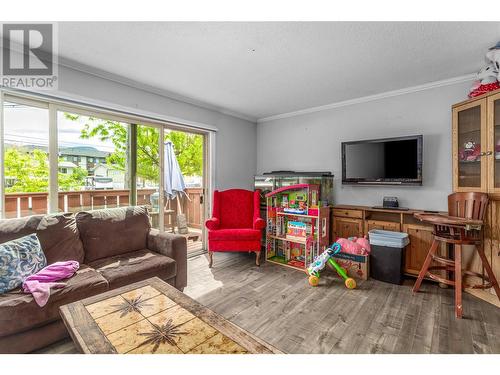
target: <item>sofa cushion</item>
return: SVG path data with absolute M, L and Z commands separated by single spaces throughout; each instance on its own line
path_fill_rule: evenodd
M 208 236 L 208 240 L 223 241 L 256 241 L 254 240 L 260 241 L 261 235 L 261 231 L 252 229 L 219 229 L 221 230 L 209 231 Z
M 75 275 L 64 281 L 67 283 L 65 287 L 51 290 L 51 295 L 47 304 L 43 307 L 39 307 L 34 300 L 31 294 L 23 293 L 20 289 L 0 295 L 0 337 L 30 329 L 52 321 L 60 319 L 59 312 L 59 306 L 66 304 L 97 294 L 104 292 L 108 290 L 108 282 L 97 272 L 93 269 L 85 265 L 82 265 Z
M 0 243 L 2 243 L 34 233 L 36 233 L 46 257 L 48 265 L 60 261 L 74 260 L 83 263 L 84 255 L 83 245 L 80 239 L 74 216 L 71 214 L 53 214 L 51 215 L 38 215 L 14 219 L 8 219 L 0 220 Z
M 123 208 L 118 208 L 98 210 L 86 212 L 80 212 L 76 214 L 76 221 L 85 249 L 85 263 L 126 253 L 146 248 L 147 246 L 147 238 L 150 228 L 150 224 L 147 209 L 144 207 L 125 207 Z
M 0 244 L 0 293 L 5 293 L 14 289 L 20 287 L 25 278 L 34 274 L 39 271 L 47 265 L 47 261 L 36 234 L 32 234 Z
M 156 276 L 164 280 L 168 280 L 176 275 L 176 262 L 170 258 L 153 252 L 147 249 L 140 250 L 112 257 L 98 260 L 90 263 L 89 265 L 98 271 L 109 283 L 111 289 L 139 281 Z

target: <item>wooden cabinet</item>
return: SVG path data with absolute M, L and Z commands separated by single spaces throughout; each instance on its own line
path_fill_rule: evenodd
M 492 194 L 496 194 L 500 195 L 500 93 L 489 96 L 487 102 L 487 130 L 488 152 L 489 153 L 488 157 L 487 170 L 488 192 Z
M 405 224 L 402 230 L 408 234 L 410 242 L 406 249 L 405 260 L 405 272 L 411 274 L 418 275 L 427 255 L 429 249 L 433 240 L 433 233 L 432 235 L 433 228 L 419 225 Z
M 340 237 L 345 238 L 354 236 L 359 237 L 364 235 L 363 226 L 363 220 L 359 219 L 354 219 L 343 217 L 334 216 L 333 238 L 335 239 Z
M 499 218 L 500 210 L 500 89 L 477 98 L 456 104 L 452 108 L 452 147 L 453 169 L 453 192 L 460 192 L 476 191 L 488 193 L 490 197 L 490 202 L 486 216 L 484 230 L 484 250 L 496 277 L 500 279 L 500 222 Z M 484 272 L 478 253 L 464 249 L 462 262 L 466 265 L 467 270 L 480 273 Z M 483 299 L 500 306 L 499 302 L 492 290 L 465 289 L 469 292 Z M 470 276 L 465 276 L 465 282 L 469 282 Z M 466 150 L 474 146 L 474 151 Z M 478 281 L 472 277 L 471 283 Z
M 402 231 L 408 233 L 410 240 L 410 244 L 406 249 L 404 270 L 406 274 L 413 275 L 418 275 L 430 247 L 433 237 L 432 233 L 433 227 L 421 222 L 414 218 L 413 213 L 422 211 L 415 210 L 401 211 L 382 209 L 375 209 L 370 207 L 360 206 L 335 206 L 333 209 L 333 239 L 340 237 L 346 238 L 352 236 L 363 236 L 373 229 L 378 229 L 396 231 Z
M 457 192 L 477 191 L 500 195 L 500 93 L 496 93 L 460 104 L 453 106 L 452 127 L 453 190 Z

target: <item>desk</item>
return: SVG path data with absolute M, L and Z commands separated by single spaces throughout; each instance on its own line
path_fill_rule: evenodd
M 410 239 L 410 244 L 406 247 L 405 264 L 404 270 L 407 275 L 417 276 L 422 266 L 433 239 L 432 231 L 434 226 L 421 222 L 413 216 L 416 213 L 422 213 L 426 211 L 415 209 L 403 210 L 395 210 L 353 205 L 335 205 L 332 211 L 333 213 L 332 238 L 356 236 L 361 237 L 367 234 L 371 229 L 379 229 L 404 232 L 408 234 Z M 443 256 L 446 249 L 440 249 Z

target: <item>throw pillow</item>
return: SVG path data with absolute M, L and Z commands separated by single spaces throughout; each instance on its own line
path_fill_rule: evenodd
M 40 243 L 36 234 L 31 234 L 20 238 L 0 244 L 0 294 L 5 293 L 20 286 L 25 278 L 39 271 L 47 265 L 46 258 L 41 248 Z

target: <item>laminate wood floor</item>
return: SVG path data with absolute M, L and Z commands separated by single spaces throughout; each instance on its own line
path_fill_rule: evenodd
M 188 262 L 188 286 L 185 293 L 240 326 L 287 353 L 500 353 L 500 308 L 464 293 L 464 319 L 460 320 L 454 318 L 454 298 L 453 289 L 441 289 L 435 283 L 425 282 L 417 295 L 412 295 L 411 290 L 414 279 L 410 279 L 401 286 L 380 282 L 372 279 L 358 283 L 358 289 L 348 291 L 330 269 L 325 271 L 317 288 L 309 287 L 305 273 L 265 262 L 260 267 L 254 266 L 254 255 L 243 253 L 215 253 L 214 258 L 214 267 L 209 269 L 206 255 L 191 258 Z M 39 353 L 74 353 L 75 349 L 69 339 L 43 349 Z

